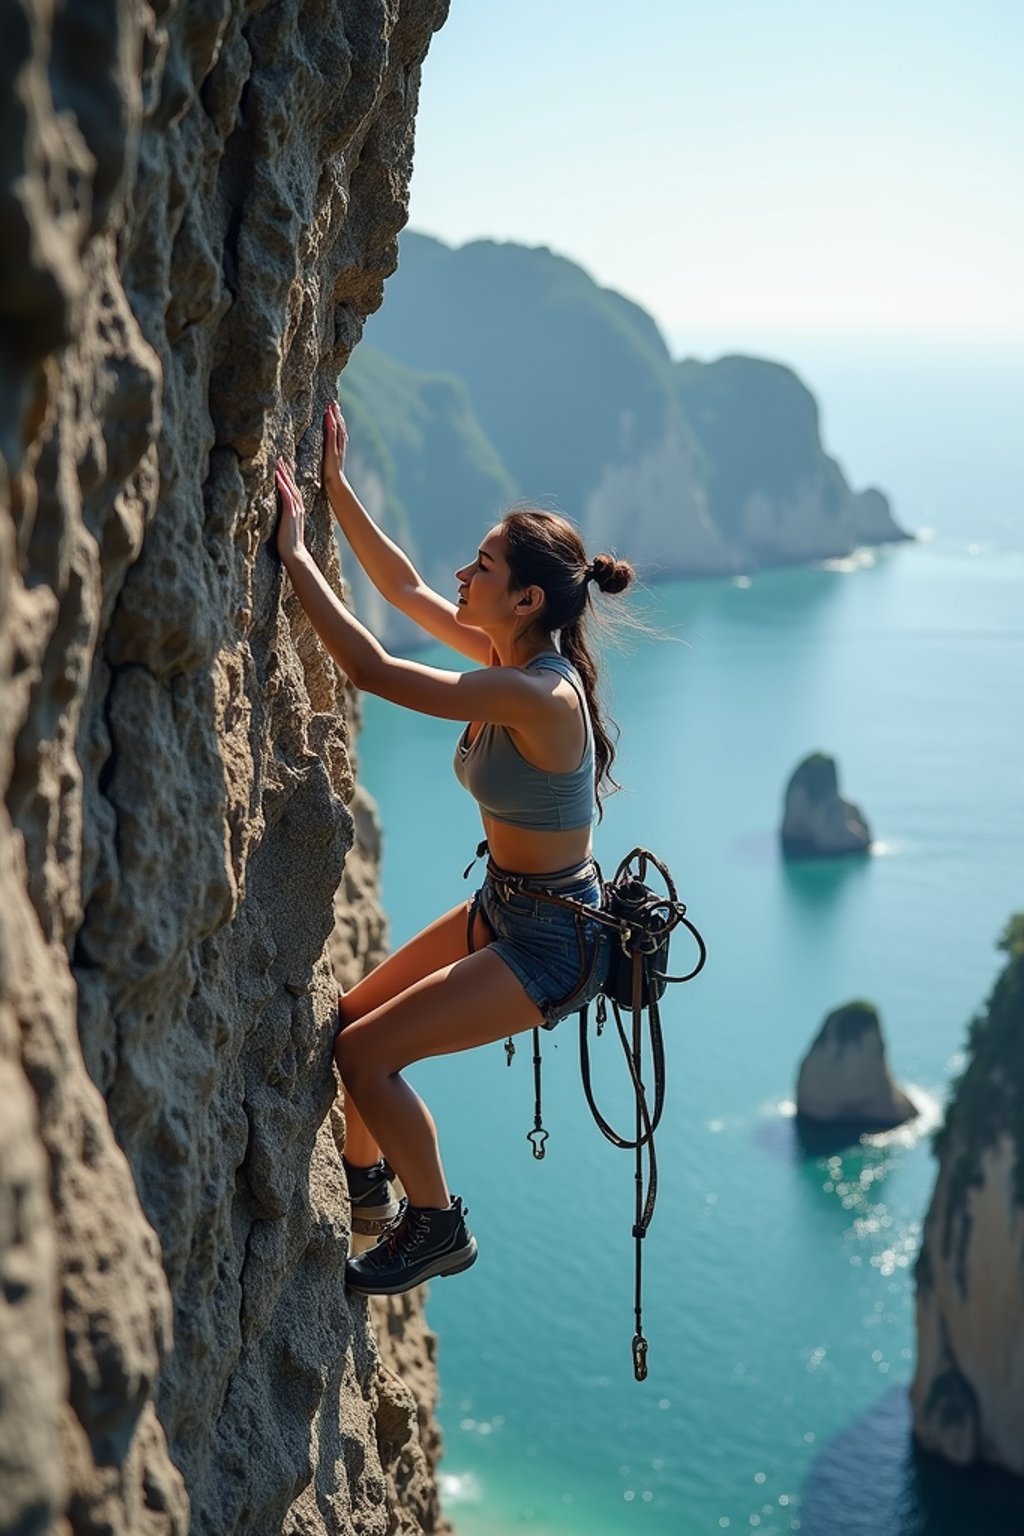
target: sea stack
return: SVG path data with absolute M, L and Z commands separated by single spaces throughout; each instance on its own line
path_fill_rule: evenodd
M 962 1467 L 984 1462 L 1024 1477 L 1024 1065 L 1024 913 L 1013 917 L 999 944 L 1010 956 L 983 1010 L 970 1025 L 969 1063 L 955 1086 L 943 1129 L 935 1141 L 939 1167 L 916 1268 L 917 1367 L 911 1390 L 914 1434 L 924 1448 Z
M 872 1004 L 854 1000 L 829 1014 L 800 1066 L 797 1085 L 797 1116 L 818 1126 L 842 1126 L 861 1132 L 890 1129 L 914 1117 L 918 1112 L 911 1099 L 889 1074 L 878 1012 Z
M 805 758 L 794 771 L 786 788 L 781 838 L 784 855 L 793 858 L 833 857 L 864 853 L 869 850 L 872 839 L 865 817 L 859 808 L 839 795 L 836 761 L 826 754 L 817 751 Z

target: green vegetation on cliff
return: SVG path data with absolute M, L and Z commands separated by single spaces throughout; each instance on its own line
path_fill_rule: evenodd
M 880 1032 L 878 1009 L 868 1001 L 854 1000 L 831 1012 L 826 1019 L 818 1038 L 823 1038 L 827 1032 L 832 1034 L 840 1046 L 844 1047 L 856 1044 L 865 1033 L 874 1030 Z
M 817 481 L 820 512 L 825 519 L 838 519 L 850 492 L 837 465 L 824 455 L 820 438 L 818 409 L 814 397 L 791 369 L 780 364 L 744 356 L 727 356 L 708 364 L 686 359 L 675 366 L 675 384 L 679 403 L 704 452 L 708 467 L 707 489 L 710 510 L 715 523 L 728 539 L 741 544 L 745 538 L 744 509 L 751 497 L 762 496 L 779 503 L 795 501 L 803 484 Z
M 379 478 L 386 498 L 385 526 L 411 554 L 423 561 L 425 572 L 434 566 L 462 564 L 475 550 L 490 518 L 496 519 L 517 494 L 517 485 L 479 423 L 462 380 L 448 375 L 417 372 L 363 342 L 356 350 L 338 384 L 356 455 Z M 439 512 L 434 526 L 422 513 L 432 508 Z
M 399 269 L 389 281 L 384 305 L 365 330 L 371 343 L 410 368 L 451 373 L 464 380 L 480 423 L 511 473 L 532 498 L 556 497 L 566 509 L 579 509 L 594 481 L 595 469 L 607 461 L 634 458 L 661 440 L 674 410 L 670 357 L 652 317 L 620 295 L 601 288 L 579 266 L 547 250 L 481 240 L 454 250 L 427 236 L 409 232 L 402 237 Z
M 566 511 L 600 547 L 620 547 L 668 575 L 731 575 L 746 568 L 846 555 L 861 542 L 901 537 L 879 492 L 856 495 L 821 446 L 815 399 L 788 367 L 751 358 L 727 357 L 715 363 L 673 362 L 653 317 L 622 295 L 600 287 L 581 267 L 549 250 L 481 240 L 456 249 L 411 231 L 402 237 L 399 266 L 341 381 L 345 404 L 375 430 L 359 429 L 358 448 L 378 473 L 391 527 L 400 529 L 404 508 L 425 573 L 448 565 L 499 509 L 518 496 Z
M 982 1011 L 973 1018 L 969 1028 L 966 1068 L 953 1085 L 944 1124 L 934 1138 L 935 1152 L 947 1169 L 948 1193 L 942 1242 L 947 1256 L 956 1240 L 960 1283 L 964 1287 L 963 1269 L 970 1226 L 965 1207 L 970 1190 L 983 1182 L 983 1155 L 1008 1136 L 1015 1148 L 1014 1197 L 1024 1206 L 1024 912 L 1010 918 L 997 946 L 1009 956 Z M 918 1266 L 918 1283 L 928 1283 L 927 1264 Z

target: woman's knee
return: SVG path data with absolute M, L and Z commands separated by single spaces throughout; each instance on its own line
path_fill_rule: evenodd
M 361 982 L 345 993 L 338 992 L 338 1025 L 339 1033 L 358 1020 L 367 1009 L 360 1004 L 360 990 L 362 986 Z
M 343 1085 L 358 1099 L 361 1086 L 382 1075 L 387 1075 L 386 1068 L 376 1060 L 369 1042 L 357 1030 L 343 1028 L 338 1035 L 335 1045 L 335 1059 Z
M 340 1070 L 341 1064 L 340 1046 L 343 1038 L 347 1033 L 351 1042 L 351 1028 L 376 1007 L 377 1003 L 372 996 L 367 997 L 360 994 L 364 983 L 359 983 L 347 993 L 339 994 L 338 1003 L 338 1031 L 336 1036 L 335 1053 L 336 1060 Z
M 344 1086 L 354 1092 L 358 1071 L 357 1053 L 353 1048 L 351 1033 L 344 1028 L 348 1021 L 341 1017 L 339 1033 L 336 1038 L 334 1050 L 335 1061 Z

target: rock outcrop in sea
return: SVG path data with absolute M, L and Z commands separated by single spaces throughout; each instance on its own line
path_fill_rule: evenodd
M 915 1104 L 890 1075 L 878 1011 L 871 1003 L 857 1000 L 830 1012 L 800 1065 L 796 1091 L 797 1117 L 818 1126 L 841 1127 L 855 1133 L 892 1129 L 917 1115 Z
M 837 765 L 832 757 L 817 751 L 802 760 L 791 776 L 785 791 L 783 820 L 780 834 L 783 851 L 787 857 L 798 858 L 830 857 L 864 853 L 870 848 L 872 837 L 865 818 L 858 806 L 839 796 Z
M 350 700 L 287 588 L 272 552 L 274 456 L 296 453 L 316 558 L 339 580 L 329 516 L 317 492 L 321 412 L 395 261 L 406 210 L 420 67 L 445 0 L 283 0 L 275 6 L 70 5 L 11 0 L 0 59 L 5 109 L 0 314 L 0 1529 L 119 1536 L 420 1532 L 442 1529 L 434 1477 L 433 1365 L 419 1301 L 381 1306 L 382 1344 L 341 1282 L 349 1234 L 331 1059 L 338 973 L 350 980 L 382 951 L 372 811 L 352 780 Z
M 970 1024 L 967 1066 L 953 1089 L 943 1128 L 936 1137 L 938 1177 L 925 1221 L 916 1271 L 917 1363 L 911 1393 L 915 1436 L 924 1448 L 964 1468 L 983 1462 L 1024 1478 L 1024 913 L 1011 918 L 999 944 L 1008 957 L 984 1008 Z

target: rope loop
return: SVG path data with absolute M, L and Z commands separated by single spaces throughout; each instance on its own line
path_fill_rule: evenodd
M 574 911 L 582 958 L 582 920 L 598 922 L 617 933 L 618 944 L 612 946 L 608 975 L 596 1002 L 596 1034 L 600 1037 L 610 1007 L 634 1092 L 635 1118 L 632 1136 L 619 1133 L 603 1115 L 595 1100 L 591 1076 L 588 1015 L 586 1006 L 579 1013 L 581 1075 L 587 1104 L 602 1135 L 615 1146 L 635 1152 L 634 1285 L 635 1332 L 631 1344 L 635 1380 L 647 1379 L 649 1346 L 642 1323 L 642 1246 L 654 1216 L 659 1174 L 653 1139 L 665 1106 L 665 1056 L 659 1002 L 668 985 L 693 979 L 704 966 L 708 954 L 702 937 L 688 916 L 666 865 L 650 851 L 637 846 L 621 861 L 611 882 L 603 883 L 603 903 L 599 909 L 530 885 L 532 897 Z M 697 960 L 689 971 L 674 977 L 667 969 L 670 936 L 680 926 L 686 929 L 697 945 Z M 540 1032 L 534 1028 L 535 1127 L 527 1134 L 535 1159 L 543 1159 L 548 1132 L 542 1126 Z M 665 885 L 665 895 L 655 891 L 647 884 L 649 869 L 656 871 Z M 653 1096 L 650 1100 L 644 1080 L 645 1061 L 653 1073 Z M 506 1047 L 509 1063 L 512 1055 L 510 1039 Z M 624 1015 L 630 1015 L 630 1029 L 625 1026 Z M 646 1014 L 647 1039 L 642 1029 Z

